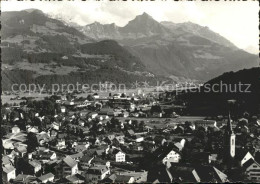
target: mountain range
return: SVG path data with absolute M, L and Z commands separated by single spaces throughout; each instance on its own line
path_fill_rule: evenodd
M 149 15 L 145 13 L 137 16 L 126 25 L 124 27 L 120 27 L 115 24 L 102 24 L 97 22 L 84 26 L 80 26 L 56 19 L 36 9 L 8 12 L 2 12 L 1 18 L 2 30 L 1 34 L 2 40 L 2 44 L 3 78 L 2 82 L 7 89 L 13 83 L 18 82 L 54 82 L 58 83 L 65 82 L 74 82 L 78 81 L 85 82 L 103 81 L 120 82 L 127 82 L 132 83 L 137 80 L 146 81 L 153 81 L 164 79 L 182 80 L 189 79 L 193 79 L 201 81 L 206 81 L 225 72 L 258 66 L 258 57 L 239 49 L 227 39 L 205 27 L 190 22 L 177 24 L 170 22 L 159 22 L 155 20 Z
M 183 23 L 159 22 L 153 19 L 150 15 L 144 13 L 138 16 L 123 27 L 116 26 L 115 24 L 105 24 L 103 25 L 97 22 L 84 26 L 80 29 L 85 35 L 97 40 L 112 39 L 116 40 L 130 51 L 134 55 L 139 57 L 148 70 L 159 75 L 163 75 L 168 77 L 175 76 L 200 80 L 204 81 L 210 79 L 228 71 L 258 66 L 258 57 L 239 49 L 231 42 L 217 33 L 211 31 L 208 27 L 204 27 L 190 22 Z

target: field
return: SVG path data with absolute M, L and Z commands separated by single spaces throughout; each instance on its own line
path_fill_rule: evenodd
M 143 118 L 129 117 L 125 118 L 121 117 L 118 117 L 119 120 L 136 120 L 140 122 L 140 121 L 144 121 L 147 126 L 153 127 L 155 126 L 157 128 L 174 127 L 178 124 L 186 123 L 184 122 L 187 121 L 193 122 L 198 120 L 202 120 L 206 118 L 207 117 L 199 116 L 181 116 L 177 118 Z

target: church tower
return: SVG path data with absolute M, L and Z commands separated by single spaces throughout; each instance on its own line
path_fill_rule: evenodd
M 233 131 L 231 121 L 230 113 L 229 113 L 227 125 L 225 132 L 224 139 L 226 140 L 224 140 L 226 156 L 229 158 L 234 158 L 235 156 L 235 138 L 236 136 Z

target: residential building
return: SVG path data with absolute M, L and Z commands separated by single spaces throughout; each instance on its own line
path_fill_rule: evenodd
M 105 165 L 96 165 L 91 167 L 87 170 L 86 175 L 86 182 L 91 183 L 97 183 L 102 180 L 106 177 L 106 175 L 110 174 L 110 169 Z
M 52 173 L 48 173 L 46 174 L 39 177 L 38 176 L 38 180 L 42 183 L 53 182 L 54 180 L 54 175 Z

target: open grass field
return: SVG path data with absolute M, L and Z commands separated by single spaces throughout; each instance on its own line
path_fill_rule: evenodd
M 178 124 L 185 123 L 185 121 L 188 121 L 193 122 L 198 120 L 202 120 L 206 118 L 207 117 L 201 116 L 180 116 L 182 117 L 174 118 L 144 118 L 128 117 L 126 118 L 122 117 L 118 117 L 118 119 L 123 121 L 124 120 L 128 119 L 140 121 L 144 121 L 147 126 L 159 128 L 172 127 L 176 126 Z

